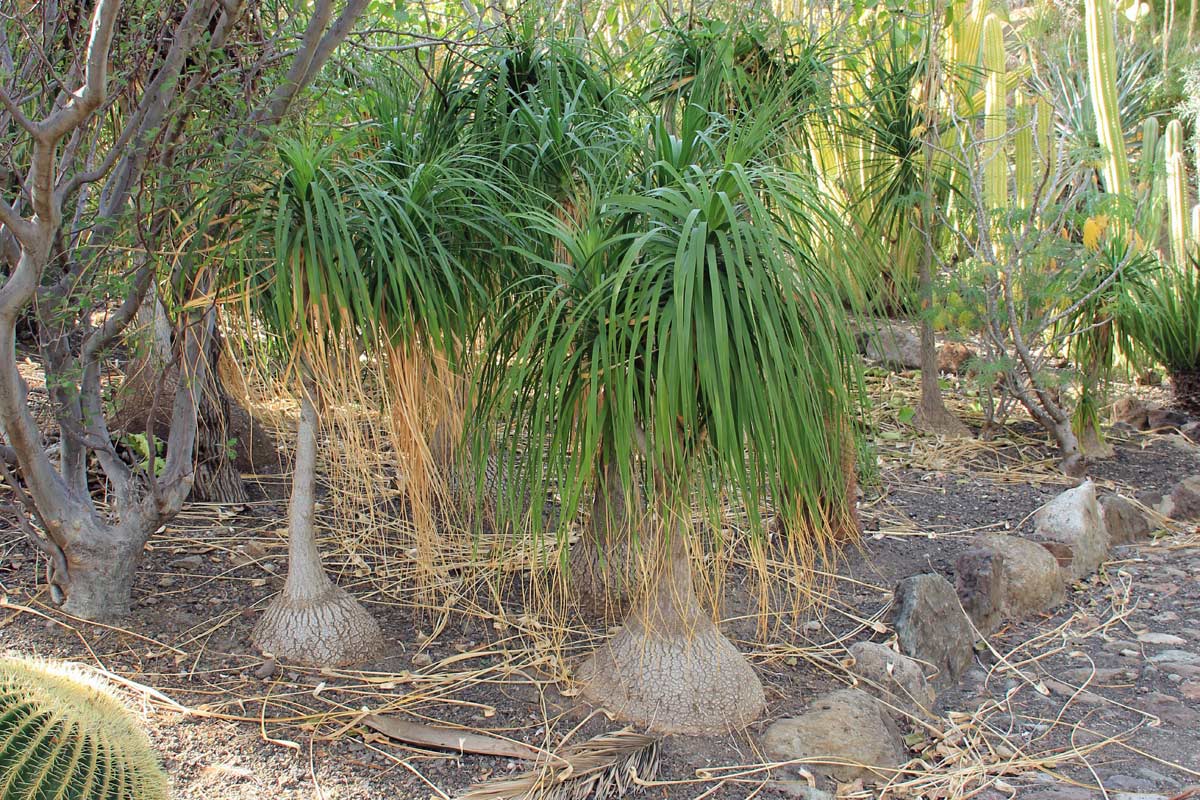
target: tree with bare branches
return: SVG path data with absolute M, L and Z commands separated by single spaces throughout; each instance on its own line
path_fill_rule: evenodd
M 205 258 L 210 244 L 223 236 L 222 218 L 237 196 L 237 165 L 285 116 L 365 11 L 367 0 L 318 0 L 297 13 L 273 17 L 253 3 L 224 0 L 167 1 L 151 12 L 113 0 L 96 0 L 84 25 L 82 4 L 41 3 L 38 15 L 0 17 L 0 130 L 12 131 L 0 152 L 4 180 L 0 202 L 0 253 L 9 271 L 0 293 L 0 423 L 12 453 L 4 475 L 21 499 L 20 525 L 49 560 L 52 592 L 68 612 L 89 619 L 117 618 L 129 610 L 134 576 L 147 539 L 180 510 L 196 478 L 197 411 L 202 391 L 209 386 L 217 317 L 212 295 L 216 263 Z M 173 323 L 171 362 L 179 374 L 168 402 L 153 401 L 145 431 L 151 458 L 132 466 L 119 455 L 108 429 L 102 384 L 102 363 L 134 320 L 152 288 L 166 289 Z M 29 389 L 17 365 L 17 320 L 32 311 L 37 319 L 38 343 L 53 420 L 39 422 L 26 399 Z M 170 418 L 164 458 L 158 462 L 154 418 L 160 413 Z M 92 495 L 87 464 L 93 456 L 102 471 L 103 502 Z M 221 176 L 219 194 L 200 196 L 199 176 Z M 57 435 L 57 459 L 45 445 Z

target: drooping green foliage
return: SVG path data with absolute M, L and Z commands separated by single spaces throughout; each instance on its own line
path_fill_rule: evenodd
M 396 346 L 416 342 L 450 353 L 452 339 L 469 326 L 482 294 L 480 270 L 493 262 L 489 255 L 500 251 L 505 228 L 503 216 L 497 213 L 496 188 L 480 176 L 473 153 L 455 144 L 424 150 L 420 141 L 396 122 L 379 139 L 344 137 L 322 145 L 299 139 L 280 146 L 280 172 L 253 210 L 247 225 L 249 295 L 269 328 L 292 348 L 302 349 L 322 337 L 333 339 L 346 333 L 367 347 L 381 340 Z
M 735 120 L 752 114 L 763 103 L 783 102 L 789 110 L 787 123 L 793 132 L 802 132 L 809 113 L 827 106 L 833 79 L 829 43 L 781 20 L 769 16 L 729 21 L 713 18 L 691 18 L 666 27 L 658 33 L 659 44 L 646 55 L 644 97 L 673 116 L 690 105 L 717 111 Z
M 1120 327 L 1148 356 L 1174 373 L 1188 373 L 1200 370 L 1200 265 L 1194 259 L 1184 270 L 1166 264 L 1138 284 L 1126 295 L 1125 303 L 1119 312 Z
M 642 150 L 618 190 L 586 197 L 573 218 L 535 210 L 524 218 L 535 239 L 521 255 L 537 267 L 513 287 L 490 343 L 479 387 L 481 419 L 500 423 L 499 447 L 513 479 L 509 510 L 521 514 L 528 496 L 542 496 L 552 479 L 563 499 L 563 514 L 572 513 L 591 485 L 599 456 L 619 464 L 623 485 L 646 478 L 659 504 L 686 502 L 694 479 L 701 476 L 712 509 L 719 487 L 730 486 L 744 498 L 755 529 L 761 531 L 760 500 L 774 498 L 782 515 L 800 526 L 821 526 L 824 501 L 835 507 L 845 485 L 841 455 L 855 380 L 845 319 L 829 274 L 819 268 L 820 238 L 837 227 L 824 210 L 810 178 L 762 159 L 765 126 L 735 126 L 724 116 L 690 105 L 676 135 L 660 117 L 648 125 Z M 494 446 L 486 428 L 480 446 Z
M 109 689 L 76 667 L 34 658 L 0 656 L 0 796 L 8 800 L 41 800 L 45 798 L 69 798 L 73 800 L 165 800 L 169 784 L 148 739 L 129 712 Z

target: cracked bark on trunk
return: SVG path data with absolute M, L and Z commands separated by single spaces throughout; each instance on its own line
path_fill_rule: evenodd
M 65 549 L 66 574 L 58 576 L 65 597 L 62 607 L 66 613 L 85 619 L 97 621 L 108 621 L 120 619 L 129 613 L 132 605 L 132 589 L 150 531 L 144 528 L 137 530 L 130 526 L 122 526 L 113 530 L 97 528 L 75 546 Z
M 216 373 L 215 356 L 210 363 L 208 385 L 202 390 L 198 407 L 198 426 L 196 446 L 196 473 L 192 491 L 192 500 L 237 505 L 247 503 L 250 497 L 232 456 L 231 436 L 232 402 Z
M 599 472 L 589 524 L 583 536 L 571 553 L 570 568 L 573 597 L 581 613 L 585 616 L 607 620 L 618 620 L 628 612 L 636 585 L 635 549 L 632 533 L 638 517 L 644 513 L 642 497 L 635 484 L 632 497 L 627 498 L 622 488 L 618 465 L 609 458 L 602 466 Z
M 307 392 L 302 393 L 292 493 L 289 511 L 289 558 L 288 573 L 284 588 L 264 613 L 252 633 L 253 642 L 263 651 L 290 661 L 321 666 L 336 666 L 368 660 L 382 650 L 383 638 L 379 625 L 358 601 L 331 581 L 324 569 L 317 542 L 314 522 L 317 431 L 317 412 Z
M 742 728 L 761 715 L 765 707 L 764 689 L 753 668 L 700 607 L 695 591 L 685 538 L 685 526 L 680 522 L 673 531 L 661 530 L 657 537 L 659 575 L 619 631 L 592 654 L 576 673 L 587 699 L 624 719 L 661 733 L 722 734 Z

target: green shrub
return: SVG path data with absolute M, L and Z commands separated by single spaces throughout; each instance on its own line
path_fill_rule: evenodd
M 168 796 L 167 781 L 148 739 L 129 712 L 107 688 L 74 666 L 40 659 L 0 655 L 0 799 L 13 800 L 56 798 L 75 800 L 157 800 Z
M 1151 279 L 1138 283 L 1127 297 L 1120 311 L 1120 325 L 1125 334 L 1150 357 L 1165 367 L 1173 381 L 1176 404 L 1193 412 L 1200 412 L 1200 266 L 1194 263 L 1183 270 L 1166 265 Z

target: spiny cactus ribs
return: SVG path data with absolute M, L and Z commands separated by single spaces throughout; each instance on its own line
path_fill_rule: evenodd
M 105 686 L 75 666 L 38 659 L 0 655 L 0 798 L 7 800 L 34 800 L 38 798 L 70 798 L 74 800 L 164 800 L 168 795 L 167 781 L 148 739 L 129 712 Z

